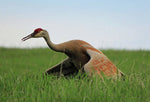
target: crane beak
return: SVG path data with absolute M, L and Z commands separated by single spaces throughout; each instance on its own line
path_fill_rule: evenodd
M 27 36 L 23 38 L 22 37 L 22 41 L 25 41 L 33 37 L 31 36 L 34 34 L 31 34 Z

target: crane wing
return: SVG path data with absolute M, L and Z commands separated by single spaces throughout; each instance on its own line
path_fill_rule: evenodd
M 69 58 L 67 58 L 58 64 L 46 70 L 45 74 L 50 74 L 60 76 L 61 75 L 68 76 L 73 74 L 77 72 L 78 70 L 77 69 L 72 62 L 73 61 Z
M 100 75 L 98 76 L 102 77 L 102 73 L 107 76 L 110 77 L 116 77 L 117 75 L 121 76 L 124 74 L 119 70 L 117 70 L 117 68 L 104 54 L 100 52 L 100 53 L 96 51 L 88 49 L 87 52 L 87 53 L 90 57 L 90 61 L 89 59 L 88 64 L 87 62 L 84 66 L 85 73 L 86 72 L 90 75 L 88 76 L 92 76 L 93 74 Z

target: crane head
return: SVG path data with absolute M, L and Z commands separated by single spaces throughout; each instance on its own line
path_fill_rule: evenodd
M 27 40 L 31 38 L 35 38 L 44 37 L 44 31 L 46 31 L 41 28 L 38 28 L 34 30 L 34 32 L 23 38 L 22 37 L 22 41 L 23 41 Z

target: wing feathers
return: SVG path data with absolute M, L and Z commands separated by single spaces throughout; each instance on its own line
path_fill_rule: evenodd
M 107 76 L 111 76 L 109 77 L 116 76 L 119 72 L 119 76 L 121 76 L 121 74 L 122 74 L 120 70 L 117 70 L 117 68 L 104 54 L 100 52 L 100 53 L 96 51 L 89 49 L 88 48 L 87 52 L 91 59 L 90 59 L 88 63 L 84 65 L 84 70 L 88 73 L 89 73 L 90 76 L 93 75 L 94 72 L 95 74 L 101 76 L 101 73 L 103 73 Z
M 68 76 L 73 74 L 77 72 L 78 70 L 77 69 L 72 62 L 70 58 L 66 58 L 65 60 L 56 65 L 52 67 L 47 70 L 46 70 L 45 74 L 51 74 L 59 76 L 63 74 L 64 76 Z

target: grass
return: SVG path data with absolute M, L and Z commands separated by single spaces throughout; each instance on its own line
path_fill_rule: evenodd
M 64 77 L 58 78 L 53 76 L 43 77 L 43 72 L 50 67 L 56 64 L 62 60 L 67 57 L 64 54 L 58 53 L 45 48 L 35 49 L 16 49 L 0 48 L 0 102 L 150 102 L 150 51 L 144 51 L 140 50 L 136 51 L 132 51 L 120 50 L 122 51 L 114 50 L 103 50 L 103 53 L 109 57 L 115 64 L 118 68 L 122 70 L 126 75 L 126 80 L 124 81 L 120 80 L 114 81 L 108 79 L 103 80 L 94 78 L 92 79 L 85 78 L 81 79 L 78 78 L 79 75 L 73 78 L 65 79 Z

